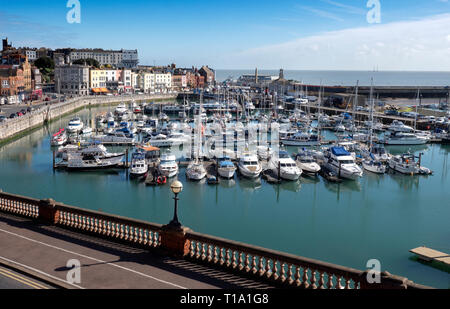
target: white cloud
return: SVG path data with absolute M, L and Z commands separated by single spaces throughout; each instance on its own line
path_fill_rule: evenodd
M 256 66 L 263 68 L 309 69 L 316 70 L 324 69 L 343 70 L 370 70 L 377 66 L 385 70 L 450 70 L 450 14 L 444 14 L 413 21 L 404 21 L 329 32 L 302 38 L 279 44 L 260 47 L 229 55 L 224 65 L 229 68 L 252 68 Z

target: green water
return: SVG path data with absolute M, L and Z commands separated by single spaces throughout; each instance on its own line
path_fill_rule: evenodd
M 450 168 L 449 159 L 450 147 L 437 145 L 411 147 L 416 153 L 423 152 L 423 165 L 435 171 L 434 176 L 374 175 L 367 172 L 360 181 L 331 184 L 322 179 L 301 178 L 298 182 L 270 185 L 263 180 L 259 183 L 236 178 L 232 181 L 224 181 L 218 186 L 187 182 L 182 168 L 179 178 L 184 183 L 184 189 L 180 196 L 179 218 L 182 223 L 195 231 L 364 270 L 369 259 L 379 259 L 383 269 L 419 283 L 441 288 L 450 288 L 450 274 L 443 271 L 412 260 L 409 250 L 422 245 L 450 253 Z M 126 178 L 125 171 L 80 173 L 52 172 L 51 134 L 67 124 L 69 116 L 20 139 L 2 147 L 0 151 L 0 187 L 3 191 L 40 198 L 51 198 L 70 205 L 163 224 L 168 223 L 173 215 L 173 202 L 169 186 L 154 188 Z M 105 108 L 81 111 L 78 115 L 86 120 Z M 390 147 L 389 152 L 400 153 L 409 149 L 404 147 Z

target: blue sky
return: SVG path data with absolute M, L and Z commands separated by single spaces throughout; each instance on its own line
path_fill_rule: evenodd
M 208 64 L 214 68 L 239 69 L 249 69 L 257 66 L 262 69 L 276 69 L 282 67 L 289 69 L 371 69 L 376 66 L 386 70 L 441 70 L 449 70 L 450 34 L 450 2 L 443 0 L 381 0 L 381 24 L 369 24 L 365 16 L 369 10 L 366 6 L 368 0 L 247 0 L 235 1 L 177 0 L 103 1 L 81 0 L 81 24 L 68 24 L 65 17 L 69 10 L 66 6 L 67 0 L 23 1 L 0 0 L 0 35 L 9 37 L 14 46 L 49 47 L 99 47 L 107 49 L 138 49 L 142 64 L 166 64 L 174 62 L 179 66 L 184 66 Z M 439 56 L 448 58 L 438 61 Z M 407 57 L 402 57 L 402 49 Z

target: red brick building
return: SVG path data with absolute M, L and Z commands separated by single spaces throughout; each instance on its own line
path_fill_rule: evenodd
M 12 66 L 8 66 L 2 65 L 4 66 L 0 66 L 0 96 L 12 96 L 17 95 L 25 90 L 25 86 L 23 70 L 19 68 L 13 68 Z

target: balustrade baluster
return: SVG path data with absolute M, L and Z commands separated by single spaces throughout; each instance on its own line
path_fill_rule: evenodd
M 277 263 L 278 265 L 278 261 L 274 260 L 273 262 L 272 273 L 272 277 L 274 280 L 278 280 L 279 278 L 278 272 L 278 268 Z M 280 262 L 280 266 L 282 267 L 282 265 Z
M 155 232 L 153 232 L 153 247 L 157 247 L 159 244 L 159 233 Z
M 239 254 L 238 257 L 239 258 L 238 261 L 238 267 L 241 272 L 243 270 L 245 266 L 244 267 L 244 263 L 245 259 L 244 261 L 243 256 L 244 253 L 241 251 L 239 251 L 238 254 Z
M 204 243 L 203 242 L 201 246 L 202 250 L 201 259 L 203 262 L 206 258 L 205 252 L 206 252 L 205 248 L 206 244 Z
M 108 237 L 111 236 L 111 231 L 112 225 L 111 227 L 112 223 L 108 221 L 106 223 L 106 228 L 107 232 L 106 234 Z
M 245 270 L 247 273 L 250 272 L 251 268 L 250 267 L 250 258 L 248 253 L 244 254 L 246 255 L 245 264 Z
M 296 265 L 295 280 L 295 285 L 298 287 L 300 287 L 302 283 L 300 277 L 301 279 L 300 270 L 300 266 Z
M 258 272 L 257 268 L 257 264 L 256 261 L 257 257 L 254 255 L 253 254 L 252 261 L 252 266 L 251 271 L 254 275 Z
M 237 266 L 236 259 L 237 261 L 236 256 L 236 252 L 233 250 L 231 250 L 232 258 L 232 267 L 234 270 Z
M 207 261 L 210 262 L 211 262 L 213 258 L 212 255 L 212 245 L 210 244 L 208 244 L 207 247 L 208 248 L 207 253 Z
M 327 281 L 327 286 L 326 284 L 327 289 L 333 289 L 333 274 L 327 273 L 328 280 Z
M 346 281 L 345 289 L 351 289 L 350 283 L 351 279 L 347 277 L 344 277 L 345 283 Z
M 271 271 L 271 259 L 267 259 L 266 261 L 266 265 L 265 269 L 266 267 L 265 275 L 267 279 L 271 278 L 273 274 Z
M 217 253 L 218 247 L 215 245 L 213 245 L 214 254 L 213 263 L 216 264 L 218 263 L 218 251 Z
M 280 274 L 280 279 L 283 284 L 286 280 L 286 269 L 285 271 L 286 264 L 280 262 L 281 267 Z
M 151 232 L 145 229 L 143 232 L 143 243 L 146 247 L 149 242 L 150 235 L 149 235 L 150 233 Z
M 319 271 L 319 277 L 320 275 L 319 284 L 319 289 L 325 289 L 324 273 L 323 271 Z
M 309 288 L 309 284 L 308 279 L 309 281 L 308 274 L 309 269 L 307 268 L 303 268 L 303 276 L 302 280 L 303 282 L 303 286 L 305 289 Z
M 336 289 L 342 289 L 341 281 L 342 277 L 338 275 L 336 275 L 336 283 L 337 281 L 336 285 Z
M 313 289 L 317 289 L 316 280 L 317 282 L 316 275 L 316 270 L 312 270 L 311 284 L 311 288 Z
M 258 265 L 259 271 L 259 275 L 262 276 L 264 275 L 265 271 L 264 269 L 263 258 L 261 255 L 259 258 L 259 267 Z
M 224 265 L 225 262 L 224 257 L 224 248 L 220 247 L 219 258 L 219 262 L 220 266 Z
M 230 254 L 230 249 L 225 249 L 226 251 L 226 266 L 229 267 L 232 265 Z
M 142 232 L 142 228 L 139 228 L 139 244 L 142 244 L 143 242 Z
M 135 227 L 133 227 L 133 242 L 137 243 L 139 238 L 138 239 L 138 235 L 137 228 Z
M 98 233 L 98 222 L 99 220 L 94 218 L 94 230 L 93 228 L 94 233 Z

